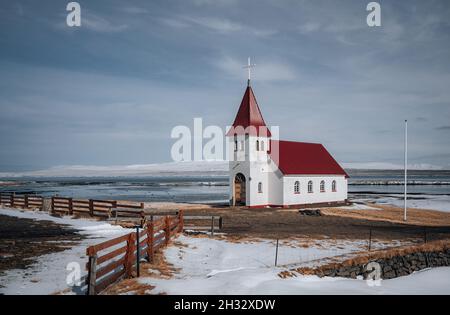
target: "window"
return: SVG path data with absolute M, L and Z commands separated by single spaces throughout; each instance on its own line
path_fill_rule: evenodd
M 310 181 L 308 183 L 308 193 L 313 193 L 313 183 L 314 182 Z
M 320 192 L 325 192 L 325 181 L 321 181 L 320 184 Z
M 238 144 L 237 137 L 235 134 L 234 139 L 234 151 L 237 152 L 238 150 Z
M 260 149 L 259 140 L 256 140 L 256 151 L 259 151 Z
M 336 189 L 336 182 L 334 179 L 332 182 L 332 191 L 334 192 L 338 191 Z
M 263 151 L 264 151 L 264 141 L 261 141 L 260 144 L 260 150 Z
M 300 185 L 299 181 L 296 181 L 294 184 L 294 193 L 296 194 L 300 194 Z
M 262 182 L 259 182 L 258 185 L 258 193 L 262 193 Z

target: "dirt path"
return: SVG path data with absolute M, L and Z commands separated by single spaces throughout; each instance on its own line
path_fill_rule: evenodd
M 0 272 L 10 269 L 25 269 L 35 262 L 37 257 L 41 255 L 62 251 L 77 244 L 84 237 L 76 233 L 77 231 L 65 225 L 58 224 L 50 221 L 35 220 L 2 215 L 0 215 Z

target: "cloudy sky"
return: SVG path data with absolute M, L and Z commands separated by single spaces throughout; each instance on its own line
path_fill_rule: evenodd
M 0 171 L 32 170 L 61 165 L 99 165 L 144 164 L 171 161 L 170 149 L 175 140 L 170 138 L 171 129 L 178 125 L 193 126 L 193 117 L 202 117 L 205 125 L 227 126 L 232 123 L 246 85 L 246 73 L 242 66 L 250 55 L 257 66 L 253 73 L 252 85 L 267 124 L 280 126 L 281 139 L 323 143 L 340 162 L 355 163 L 380 162 L 401 165 L 403 157 L 403 120 L 410 120 L 410 163 L 427 164 L 450 168 L 450 6 L 449 1 L 380 1 L 382 9 L 382 27 L 369 28 L 366 23 L 368 1 L 274 0 L 251 0 L 79 1 L 82 12 L 80 29 L 66 26 L 66 1 L 3 1 L 0 6 Z

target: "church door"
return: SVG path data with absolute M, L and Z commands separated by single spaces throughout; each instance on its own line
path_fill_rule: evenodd
M 242 205 L 246 206 L 246 180 L 244 175 L 240 173 L 239 173 L 235 175 L 234 188 L 234 193 L 235 205 L 237 206 Z

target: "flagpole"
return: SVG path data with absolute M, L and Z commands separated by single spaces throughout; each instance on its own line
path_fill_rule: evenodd
M 409 121 L 405 120 L 405 131 L 404 158 L 404 221 L 407 221 L 407 163 L 408 137 L 408 122 Z

